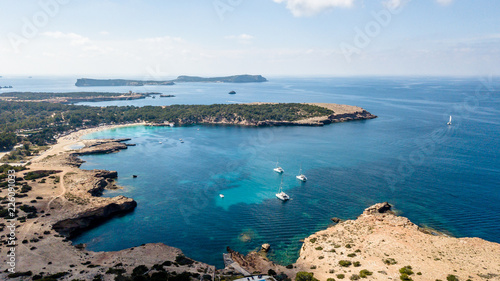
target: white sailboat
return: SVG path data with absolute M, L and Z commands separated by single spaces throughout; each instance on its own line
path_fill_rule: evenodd
M 284 192 L 283 193 L 282 187 L 283 183 L 283 179 L 281 179 L 280 190 L 279 188 L 279 193 L 276 194 L 276 197 L 281 200 L 284 201 L 286 201 L 290 199 L 289 195 Z
M 224 198 L 224 195 L 223 194 L 219 194 L 220 198 Z
M 452 116 L 450 116 L 449 121 L 447 124 L 447 125 L 451 125 L 452 123 Z
M 302 168 L 300 168 L 299 173 L 300 174 L 296 176 L 297 179 L 303 182 L 306 182 L 307 181 L 307 177 L 303 174 L 302 173 Z
M 284 169 L 277 165 L 280 163 L 278 162 L 277 161 L 276 168 L 273 169 L 274 171 L 281 174 L 282 173 L 284 173 Z

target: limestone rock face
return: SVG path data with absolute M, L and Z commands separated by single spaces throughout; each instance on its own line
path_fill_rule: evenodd
M 97 177 L 108 179 L 115 179 L 119 176 L 118 175 L 117 171 L 98 170 L 97 170 L 94 170 L 96 178 Z
M 363 214 L 374 214 L 378 213 L 382 214 L 385 213 L 389 213 L 393 214 L 392 210 L 391 212 L 392 206 L 387 202 L 383 202 L 385 203 L 378 203 L 364 210 Z
M 76 215 L 76 216 L 58 222 L 53 225 L 53 229 L 63 235 L 68 237 L 72 237 L 86 229 L 90 228 L 117 214 L 124 213 L 131 211 L 137 206 L 137 202 L 135 200 L 121 196 L 113 198 L 113 202 L 97 207 L 92 208 Z
M 86 146 L 73 154 L 79 156 L 83 155 L 98 154 L 102 154 L 115 153 L 123 149 L 127 149 L 130 144 L 124 144 L 123 141 L 129 141 L 129 138 L 124 138 L 122 139 L 118 139 L 96 140 L 89 140 L 84 142 Z
M 336 217 L 335 217 L 331 219 L 334 223 L 340 223 L 342 220 Z
M 261 247 L 261 249 L 262 251 L 267 253 L 270 249 L 271 245 L 267 243 L 265 245 L 264 243 Z
M 395 215 L 391 210 L 391 204 L 384 202 L 369 207 L 355 220 L 343 221 L 325 230 L 317 232 L 305 239 L 295 266 L 302 271 L 313 272 L 316 279 L 323 280 L 330 278 L 337 279 L 337 274 L 344 274 L 346 279 L 350 279 L 354 275 L 365 269 L 373 273 L 368 280 L 399 280 L 401 275 L 398 269 L 408 265 L 412 266 L 414 272 L 421 272 L 410 276 L 416 281 L 439 280 L 446 280 L 449 274 L 457 276 L 459 280 L 476 279 L 469 276 L 489 276 L 491 280 L 498 280 L 500 269 L 500 244 L 490 242 L 477 238 L 456 238 L 435 232 L 431 234 L 424 232 L 415 224 L 405 217 Z M 353 265 L 343 266 L 339 261 L 349 261 Z

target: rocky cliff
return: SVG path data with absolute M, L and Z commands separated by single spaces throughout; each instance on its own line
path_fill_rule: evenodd
M 67 237 L 73 237 L 85 230 L 91 228 L 116 215 L 132 211 L 137 206 L 137 202 L 135 200 L 121 196 L 113 198 L 112 202 L 110 202 L 102 206 L 92 208 L 83 212 L 79 213 L 72 217 L 58 222 L 53 225 L 53 229 L 58 232 L 58 233 Z
M 391 206 L 387 203 L 380 203 L 368 208 L 355 220 L 347 220 L 327 229 L 316 233 L 306 238 L 301 250 L 296 266 L 304 271 L 313 272 L 315 277 L 322 281 L 331 278 L 339 279 L 343 275 L 347 279 L 356 280 L 361 276 L 368 276 L 370 280 L 420 280 L 424 281 L 447 280 L 500 280 L 500 244 L 490 242 L 477 238 L 455 238 L 442 235 L 433 235 L 413 223 L 407 218 L 395 215 L 391 210 Z

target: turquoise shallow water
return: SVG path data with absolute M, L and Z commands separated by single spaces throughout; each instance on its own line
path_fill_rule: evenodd
M 218 84 L 184 84 L 166 88 L 152 88 L 148 90 L 175 94 L 177 98 L 95 103 L 90 104 L 96 106 L 121 105 L 159 105 L 176 103 L 199 104 L 266 101 L 281 102 L 334 102 L 361 106 L 380 117 L 373 120 L 335 124 L 323 127 L 294 127 L 252 128 L 221 126 L 197 126 L 177 128 L 132 127 L 106 131 L 86 136 L 90 138 L 131 137 L 136 146 L 116 154 L 82 157 L 86 162 L 81 168 L 117 170 L 123 190 L 105 192 L 105 196 L 125 195 L 134 198 L 139 204 L 133 213 L 114 219 L 75 238 L 75 243 L 87 243 L 90 250 L 118 250 L 151 242 L 161 242 L 180 248 L 190 257 L 222 267 L 221 255 L 227 246 L 243 252 L 255 249 L 265 242 L 272 245 L 271 257 L 284 265 L 297 259 L 302 239 L 328 225 L 331 217 L 354 218 L 365 208 L 376 202 L 388 201 L 415 223 L 422 224 L 459 236 L 475 236 L 500 243 L 500 160 L 499 145 L 500 119 L 499 78 L 494 78 L 485 86 L 477 79 L 467 78 L 311 78 L 305 79 L 275 78 L 268 83 L 238 85 Z M 294 199 L 284 204 L 274 197 L 280 183 L 280 176 L 272 171 L 278 159 L 284 170 L 284 190 Z M 69 79 L 62 79 L 41 83 L 43 89 L 73 90 Z M 301 167 L 310 180 L 306 184 L 294 179 Z M 446 126 L 449 114 L 454 115 L 454 125 Z M 238 92 L 234 97 L 226 93 L 233 89 Z

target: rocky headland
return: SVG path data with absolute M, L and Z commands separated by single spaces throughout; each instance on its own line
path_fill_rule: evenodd
M 418 226 L 405 217 L 395 215 L 391 210 L 391 206 L 387 203 L 380 203 L 366 209 L 356 220 L 348 220 L 337 224 L 325 230 L 316 233 L 306 238 L 300 252 L 300 256 L 295 265 L 305 271 L 313 272 L 315 277 L 322 281 L 329 278 L 340 279 L 338 275 L 343 275 L 351 280 L 363 275 L 368 277 L 368 280 L 464 280 L 500 280 L 500 244 L 490 242 L 477 238 L 455 238 L 429 231 Z
M 372 114 L 361 107 L 329 103 L 309 103 L 306 105 L 311 105 L 327 109 L 332 113 L 327 115 L 308 118 L 307 117 L 293 121 L 261 120 L 253 120 L 242 117 L 237 114 L 226 116 L 211 115 L 205 116 L 197 120 L 187 119 L 177 119 L 174 123 L 179 126 L 197 124 L 220 125 L 231 125 L 255 127 L 278 126 L 322 126 L 334 123 L 361 120 L 375 119 L 377 116 Z M 248 106 L 257 105 L 262 105 L 266 104 L 275 105 L 278 103 L 249 103 L 251 104 L 244 104 Z M 149 123 L 148 126 L 166 126 L 165 123 Z
M 116 93 L 94 92 L 70 92 L 66 93 L 44 92 L 7 92 L 0 95 L 0 100 L 8 101 L 33 102 L 45 102 L 67 104 L 82 102 L 99 102 L 108 101 L 131 100 L 144 99 L 151 96 L 161 95 L 161 93 L 136 93 L 131 91 L 128 93 Z
M 104 280 L 114 280 L 115 276 L 129 276 L 139 269 L 148 271 L 156 265 L 154 272 L 159 276 L 182 274 L 194 277 L 200 276 L 200 272 L 210 274 L 214 274 L 214 267 L 185 257 L 181 250 L 161 244 L 149 244 L 116 252 L 95 252 L 86 250 L 84 245 L 73 245 L 69 239 L 117 215 L 133 211 L 138 203 L 131 198 L 120 196 L 110 198 L 101 196 L 104 190 L 121 188 L 114 183 L 119 174 L 115 171 L 78 169 L 83 162 L 77 156 L 99 153 L 114 153 L 127 148 L 131 144 L 123 144 L 130 139 L 108 140 L 81 140 L 85 145 L 83 149 L 62 151 L 54 149 L 41 158 L 33 160 L 28 170 L 16 172 L 16 179 L 19 184 L 31 187 L 17 199 L 17 205 L 31 208 L 20 208 L 20 217 L 17 229 L 16 267 L 15 271 L 21 280 L 40 279 L 45 276 L 49 280 L 92 280 L 98 276 Z M 16 275 L 9 276 L 10 272 L 6 271 L 0 273 L 0 279 L 16 280 Z M 29 173 L 43 175 L 33 180 L 25 180 Z M 9 247 L 1 247 L 4 265 Z M 2 244 L 7 244 L 6 229 L 2 228 Z

